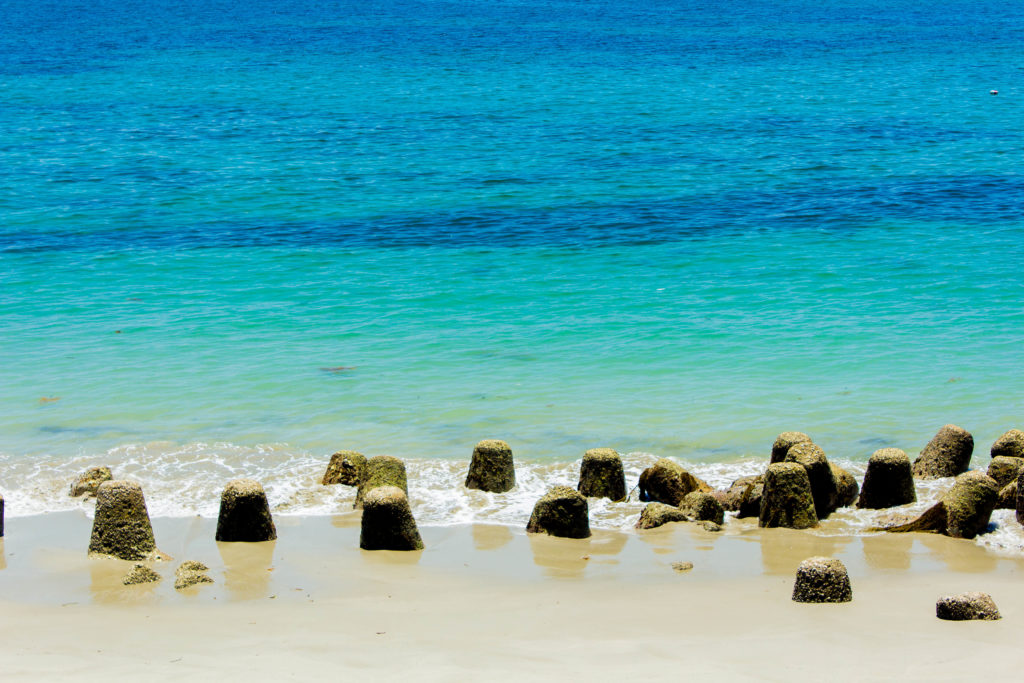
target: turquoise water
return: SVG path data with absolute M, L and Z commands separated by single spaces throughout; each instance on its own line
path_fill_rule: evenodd
M 570 463 L 594 445 L 711 466 L 765 458 L 778 431 L 803 429 L 838 460 L 857 464 L 885 444 L 916 452 L 943 423 L 955 422 L 975 433 L 979 466 L 994 438 L 1022 422 L 1024 174 L 1020 173 L 1024 7 L 984 0 L 945 3 L 760 1 L 729 7 L 696 2 L 268 2 L 13 2 L 0 29 L 0 466 L 9 490 L 50 475 L 52 496 L 86 462 L 113 461 L 141 478 L 174 480 L 169 489 L 252 469 L 272 478 L 300 462 L 312 473 L 329 452 L 343 447 L 433 462 L 466 458 L 478 438 L 505 438 L 527 463 Z

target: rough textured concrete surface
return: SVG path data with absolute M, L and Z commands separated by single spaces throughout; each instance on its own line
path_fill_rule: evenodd
M 799 443 L 812 442 L 812 440 L 807 434 L 797 431 L 787 431 L 782 433 L 778 436 L 773 444 L 771 454 L 770 463 L 783 462 L 790 448 Z
M 516 485 L 513 455 L 510 445 L 503 441 L 490 439 L 480 441 L 474 448 L 465 486 L 470 489 L 476 489 L 496 493 L 502 493 L 510 490 Z
M 690 521 L 690 517 L 684 512 L 678 508 L 663 503 L 653 502 L 647 504 L 642 511 L 640 517 L 635 526 L 638 529 L 650 529 L 662 526 L 665 524 L 673 522 L 683 522 Z
M 161 580 L 161 576 L 151 568 L 142 564 L 136 564 L 122 580 L 123 585 L 133 585 L 157 582 Z
M 903 450 L 895 448 L 884 448 L 874 452 L 869 460 L 857 504 L 857 508 L 876 509 L 883 509 L 916 502 L 916 492 L 909 458 Z
M 691 492 L 685 496 L 679 506 L 681 511 L 695 521 L 712 522 L 717 525 L 724 524 L 724 511 L 722 506 L 712 494 L 700 492 Z
M 78 477 L 71 485 L 70 494 L 71 497 L 76 497 L 84 495 L 95 496 L 99 485 L 106 481 L 114 479 L 110 468 L 106 466 L 95 466 L 89 468 Z
M 1024 458 L 1024 432 L 1017 429 L 1011 429 L 999 437 L 993 444 L 990 451 L 992 457 L 1003 456 L 1020 458 Z
M 363 500 L 370 491 L 379 486 L 396 486 L 408 495 L 407 476 L 404 462 L 398 458 L 392 456 L 382 455 L 372 457 L 367 461 L 364 479 L 358 483 L 357 495 L 353 507 L 357 509 L 363 507 Z
M 115 480 L 102 483 L 97 490 L 96 508 L 89 547 L 89 555 L 106 555 L 125 560 L 142 560 L 152 558 L 156 553 L 156 545 L 141 486 L 134 482 Z
M 956 425 L 948 424 L 941 428 L 931 441 L 927 444 L 913 464 L 912 469 L 914 476 L 921 478 L 936 478 L 957 476 L 968 469 L 973 451 L 975 441 L 970 433 Z
M 707 483 L 694 476 L 672 460 L 661 458 L 653 465 L 642 472 L 639 478 L 640 500 L 646 502 L 651 501 L 664 503 L 674 506 L 678 506 L 685 495 L 693 491 L 698 491 L 710 493 L 712 489 Z
M 819 526 L 806 468 L 797 463 L 783 462 L 769 465 L 765 475 L 764 486 L 759 517 L 759 527 L 784 527 L 801 529 Z
M 363 454 L 348 450 L 342 450 L 333 454 L 321 482 L 322 485 L 336 485 L 357 486 L 365 477 L 367 459 Z
M 581 466 L 579 483 L 577 489 L 583 495 L 588 497 L 607 498 L 613 501 L 620 501 L 625 500 L 627 493 L 624 472 L 621 457 L 616 451 L 610 448 L 598 448 L 587 450 L 584 455 Z
M 588 538 L 591 534 L 589 523 L 589 510 L 586 498 L 577 491 L 567 486 L 556 486 L 538 500 L 535 505 L 526 529 L 531 533 L 545 533 L 555 536 L 571 538 Z
M 833 506 L 837 499 L 836 484 L 831 467 L 822 448 L 811 442 L 801 442 L 792 446 L 787 453 L 783 462 L 794 462 L 803 466 L 807 472 L 815 507 L 815 511 L 819 520 L 827 518 L 834 510 Z
M 366 550 L 394 550 L 398 551 L 419 550 L 424 547 L 406 493 L 396 486 L 382 486 L 374 489 L 368 493 L 364 501 L 361 524 L 360 547 Z
M 274 540 L 278 537 L 264 489 L 259 482 L 248 479 L 237 479 L 229 482 L 222 493 L 215 539 L 219 542 L 260 542 Z
M 943 597 L 936 602 L 936 615 L 939 619 L 959 621 L 966 620 L 997 620 L 1001 618 L 998 608 L 990 595 L 982 592 L 969 592 L 961 594 Z
M 852 601 L 852 590 L 847 571 L 842 562 L 836 559 L 824 557 L 812 557 L 802 562 L 798 568 L 792 596 L 792 601 L 807 603 L 836 603 Z

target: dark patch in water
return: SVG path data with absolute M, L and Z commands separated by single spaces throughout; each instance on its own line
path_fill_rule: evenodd
M 857 443 L 876 448 L 888 447 L 894 444 L 892 440 L 879 437 L 867 437 L 869 438 L 859 439 Z

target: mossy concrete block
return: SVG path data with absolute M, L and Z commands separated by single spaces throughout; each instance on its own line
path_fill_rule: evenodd
M 642 472 L 639 479 L 640 500 L 644 502 L 652 501 L 665 503 L 674 506 L 678 506 L 685 495 L 693 491 L 710 493 L 712 489 L 707 483 L 694 476 L 678 464 L 666 458 L 661 458 L 653 465 Z
M 363 454 L 348 450 L 342 450 L 333 454 L 321 482 L 322 485 L 335 485 L 358 486 L 365 476 L 367 459 Z
M 790 448 L 799 443 L 807 443 L 812 442 L 812 438 L 803 432 L 795 431 L 787 431 L 782 433 L 778 436 L 773 444 L 771 454 L 770 463 L 783 462 Z
M 353 508 L 362 508 L 365 496 L 376 487 L 383 486 L 395 486 L 401 489 L 408 496 L 408 491 L 406 469 L 403 461 L 398 458 L 391 456 L 382 455 L 372 457 L 367 461 L 365 478 L 359 483 Z
M 586 498 L 577 491 L 567 486 L 555 486 L 536 502 L 527 526 L 527 533 L 546 533 L 553 536 L 572 538 L 586 538 L 591 536 L 589 521 L 589 510 Z
M 936 602 L 936 615 L 939 619 L 959 621 L 968 620 L 998 620 L 1002 618 L 991 595 L 981 592 L 968 592 L 963 594 L 943 597 Z
M 623 465 L 620 455 L 614 450 L 610 448 L 598 448 L 587 450 L 584 455 L 581 466 L 578 490 L 583 496 L 599 498 L 607 498 L 616 502 L 625 500 L 627 493 Z
M 195 572 L 208 572 L 210 568 L 203 563 L 198 561 L 183 561 L 176 570 L 176 574 L 179 574 L 190 571 Z
M 367 493 L 363 503 L 363 511 L 361 523 L 360 547 L 366 550 L 385 550 L 406 551 L 423 549 L 424 545 L 418 530 L 406 493 L 398 486 L 379 486 Z
M 647 529 L 656 528 L 672 522 L 683 522 L 690 521 L 690 517 L 680 509 L 663 503 L 655 502 L 651 502 L 646 505 L 642 511 L 639 519 L 635 525 L 636 529 Z
M 474 448 L 470 465 L 465 484 L 467 488 L 496 493 L 503 493 L 512 489 L 516 484 L 513 455 L 510 445 L 501 440 L 481 440 Z
M 737 518 L 759 517 L 764 487 L 764 475 L 758 475 L 751 478 L 745 485 L 743 493 L 740 498 L 737 513 Z
M 122 580 L 122 585 L 134 585 L 146 583 L 153 583 L 161 580 L 161 576 L 151 568 L 142 564 L 136 564 Z
M 836 483 L 829 463 L 822 448 L 811 442 L 802 442 L 794 445 L 790 448 L 785 457 L 784 462 L 791 462 L 799 464 L 804 467 L 807 472 L 815 507 L 815 511 L 819 520 L 827 518 L 835 508 L 833 506 L 836 500 Z
M 1016 480 L 1019 473 L 1024 467 L 1024 458 L 1005 456 L 1000 455 L 993 457 L 989 464 L 987 471 L 988 476 L 995 480 L 1000 487 L 1004 487 L 1011 482 Z
M 809 478 L 803 465 L 793 462 L 771 463 L 765 473 L 764 486 L 759 517 L 759 527 L 784 527 L 798 529 L 804 529 L 818 526 L 818 522 Z
M 792 601 L 806 603 L 837 603 L 850 602 L 852 598 L 852 590 L 847 571 L 842 562 L 834 558 L 820 557 L 812 557 L 802 562 L 798 568 L 792 596 Z
M 744 496 L 752 485 L 762 478 L 759 476 L 747 476 L 734 480 L 727 489 L 715 491 L 713 493 L 725 511 L 739 511 Z
M 916 492 L 909 458 L 903 450 L 895 448 L 886 448 L 875 451 L 869 459 L 857 506 L 863 509 L 884 509 L 916 502 Z
M 1024 458 L 1024 432 L 1017 429 L 1011 429 L 999 437 L 993 444 L 990 451 L 992 457 L 1002 456 L 1020 458 Z
M 859 492 L 859 487 L 855 478 L 852 474 L 837 464 L 830 462 L 829 466 L 833 477 L 835 494 L 830 507 L 834 510 L 852 505 L 856 502 Z
M 152 528 L 141 487 L 138 483 L 121 480 L 103 482 L 98 488 L 95 513 L 89 549 L 90 555 L 104 555 L 126 560 L 144 560 L 155 556 L 157 552 Z
M 981 471 L 970 471 L 957 477 L 952 488 L 942 496 L 941 502 L 945 505 L 947 514 L 947 535 L 957 538 L 972 538 L 986 531 L 999 494 L 999 488 L 995 481 Z
M 113 479 L 112 473 L 110 468 L 106 466 L 95 466 L 89 468 L 78 477 L 72 484 L 70 490 L 70 497 L 76 497 L 84 495 L 91 496 L 95 495 L 100 484 Z
M 708 493 L 698 492 L 691 492 L 684 497 L 680 505 L 681 511 L 695 521 L 712 522 L 717 525 L 724 524 L 724 509 L 714 496 Z
M 995 481 L 980 471 L 971 471 L 957 477 L 952 488 L 942 495 L 939 502 L 926 510 L 914 520 L 894 526 L 883 527 L 879 530 L 899 533 L 908 532 L 928 532 L 944 534 L 956 538 L 972 538 L 986 531 L 999 495 L 999 488 Z
M 1024 469 L 1018 474 L 1015 502 L 1016 518 L 1018 522 L 1024 525 Z
M 221 542 L 260 542 L 274 540 L 278 537 L 264 489 L 259 482 L 249 479 L 239 479 L 228 482 L 222 494 L 216 531 L 216 541 Z
M 1018 486 L 1016 479 L 1000 489 L 996 505 L 996 509 L 1006 509 L 1015 510 L 1017 506 L 1016 502 Z
M 915 477 L 927 479 L 956 476 L 968 470 L 974 446 L 973 435 L 956 425 L 948 424 L 943 426 L 931 441 L 927 444 L 913 464 L 912 470 Z

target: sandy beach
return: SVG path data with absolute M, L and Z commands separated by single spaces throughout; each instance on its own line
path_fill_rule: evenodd
M 1024 560 L 1001 557 L 970 542 L 926 534 L 825 537 L 784 529 L 758 530 L 755 520 L 730 520 L 720 534 L 684 522 L 635 533 L 599 531 L 589 540 L 559 539 L 502 526 L 423 527 L 424 552 L 360 551 L 358 512 L 331 517 L 277 517 L 279 541 L 259 544 L 218 544 L 213 540 L 215 520 L 202 517 L 153 519 L 158 546 L 175 559 L 152 565 L 164 578 L 159 584 L 123 586 L 120 580 L 133 563 L 86 558 L 91 519 L 79 512 L 9 518 L 0 563 L 3 592 L 0 659 L 5 680 L 95 680 L 144 675 L 148 680 L 306 679 L 311 675 L 395 676 L 405 680 L 563 680 L 567 678 L 672 680 L 695 675 L 737 680 L 908 680 L 1015 679 Z M 837 557 L 847 565 L 853 585 L 854 602 L 837 605 L 801 605 L 790 600 L 796 565 L 814 554 Z M 972 590 L 991 592 L 1004 617 L 998 622 L 944 622 L 934 617 L 937 597 Z M 175 592 L 173 570 L 184 559 L 208 564 L 214 583 Z M 670 565 L 677 561 L 692 561 L 693 570 L 679 574 Z

